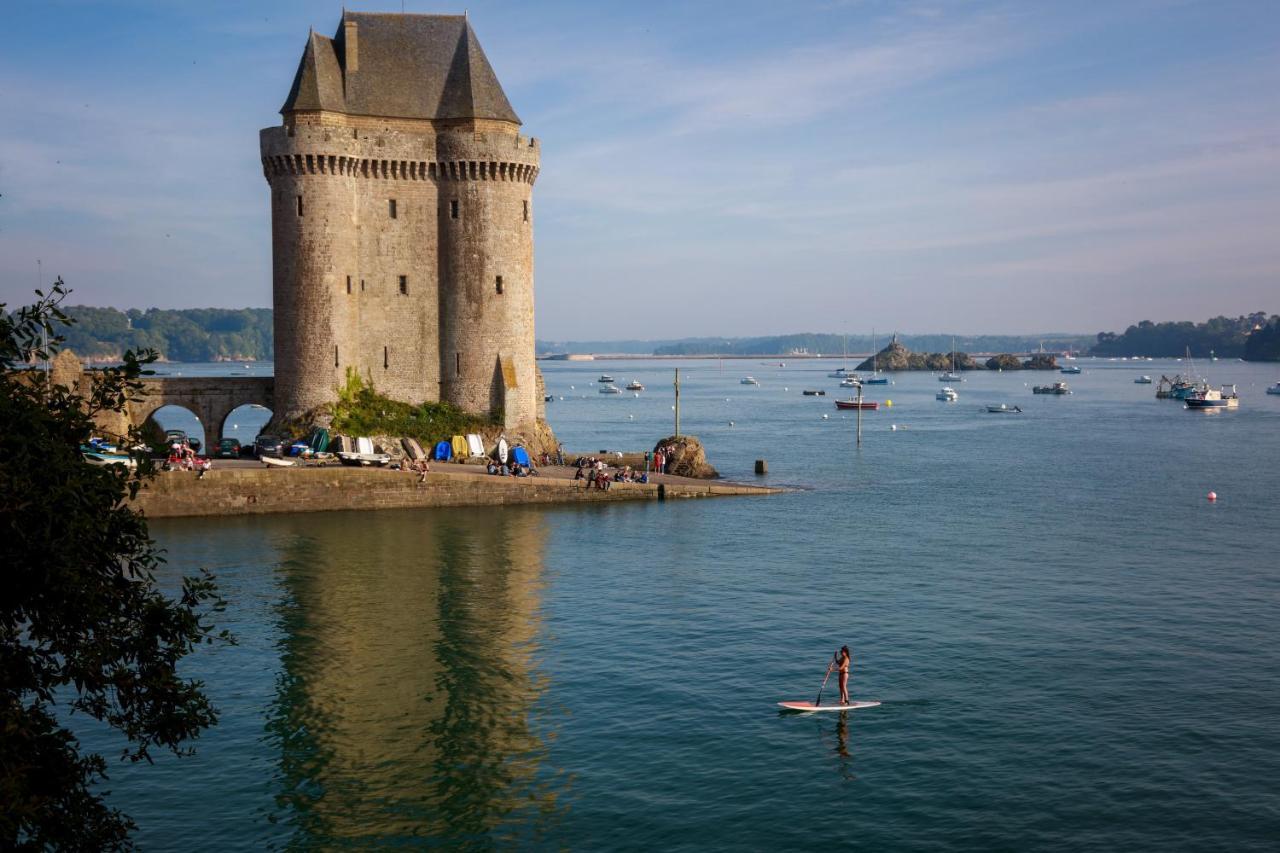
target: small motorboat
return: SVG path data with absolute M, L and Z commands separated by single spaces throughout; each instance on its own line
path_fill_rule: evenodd
M 958 393 L 952 388 L 947 386 L 936 393 L 935 397 L 937 400 L 947 402 L 956 402 L 958 399 Z
M 752 376 L 747 376 L 740 379 L 740 384 L 745 385 L 749 385 L 758 386 L 759 382 Z
M 358 437 L 355 441 L 355 452 L 344 451 L 337 454 L 339 460 L 342 464 L 352 466 L 384 466 L 390 463 L 390 454 L 375 452 L 375 447 L 371 438 L 367 437 Z
M 283 458 L 268 456 L 261 456 L 260 459 L 268 468 L 273 467 L 291 467 L 296 465 L 297 459 Z M 345 454 L 339 454 L 340 456 Z
M 1065 382 L 1055 382 L 1051 385 L 1036 386 L 1032 389 L 1034 394 L 1064 395 L 1073 393 Z
M 610 384 L 599 388 L 597 393 L 609 395 L 615 395 L 623 393 L 617 386 Z
M 645 386 L 638 381 L 632 381 L 625 386 L 627 391 L 641 391 L 645 390 Z
M 1003 414 L 1010 413 L 1020 413 L 1023 411 L 1017 406 L 1013 406 L 1011 407 L 1006 404 L 1000 404 L 998 405 L 988 405 L 986 408 L 988 413 L 999 413 Z
M 1266 394 L 1276 395 L 1280 395 L 1280 382 L 1278 382 L 1273 385 L 1268 387 L 1266 390 Z
M 846 410 L 877 410 L 879 405 L 877 401 L 850 399 L 848 400 L 836 400 L 835 405 L 837 409 Z
M 352 466 L 376 466 L 381 467 L 390 463 L 391 459 L 388 454 L 345 452 L 339 452 L 337 456 L 340 462 L 345 465 Z
M 1153 380 L 1149 375 L 1143 375 L 1134 379 L 1134 384 L 1152 384 Z
M 82 456 L 87 463 L 97 466 L 122 465 L 127 468 L 135 468 L 137 463 L 129 454 L 97 450 L 88 445 L 81 445 Z
M 551 402 L 555 399 L 554 395 L 546 394 L 544 397 L 544 402 Z
M 803 396 L 825 396 L 826 394 L 825 390 L 809 390 L 807 389 L 802 391 Z
M 606 383 L 610 384 L 614 382 L 614 377 L 604 374 L 603 374 L 597 380 L 598 383 Z
M 840 381 L 840 387 L 851 388 L 856 388 L 861 387 L 862 383 L 860 379 L 855 375 L 848 375 Z
M 1071 375 L 1081 374 L 1083 371 L 1079 365 L 1068 365 L 1061 368 L 1059 373 Z

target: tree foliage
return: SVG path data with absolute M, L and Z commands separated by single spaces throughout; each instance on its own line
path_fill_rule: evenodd
M 98 373 L 89 394 L 50 384 L 41 371 L 7 368 L 0 372 L 0 569 L 4 579 L 0 601 L 0 849 L 127 849 L 133 822 L 105 802 L 94 786 L 108 774 L 104 756 L 84 753 L 66 721 L 69 714 L 85 715 L 112 727 L 124 737 L 123 761 L 150 761 L 155 749 L 187 754 L 190 742 L 217 719 L 199 681 L 179 677 L 177 663 L 199 644 L 231 639 L 214 628 L 210 618 L 221 606 L 211 574 L 185 578 L 175 599 L 160 592 L 153 575 L 162 558 L 149 536 L 145 519 L 126 502 L 152 472 L 142 453 L 135 468 L 87 465 L 78 448 L 93 434 L 95 413 L 121 410 L 156 354 L 124 352 L 122 366 Z M 59 329 L 71 322 L 60 306 L 67 292 L 60 278 L 47 296 L 37 290 L 37 303 L 12 314 L 0 310 L 0 359 L 8 367 L 50 356 L 41 342 L 47 335 L 51 351 L 60 345 Z
M 1220 316 L 1201 323 L 1186 321 L 1155 323 L 1147 319 L 1129 327 L 1121 334 L 1106 332 L 1099 333 L 1090 354 L 1100 356 L 1128 356 L 1173 357 L 1182 356 L 1189 348 L 1192 357 L 1207 357 L 1212 353 L 1222 357 L 1246 357 L 1247 343 L 1255 330 L 1267 323 L 1267 316 L 1263 311 L 1234 318 Z
M 1266 325 L 1253 332 L 1247 339 L 1244 358 L 1249 361 L 1280 361 L 1280 316 L 1273 316 Z
M 86 306 L 69 306 L 64 311 L 77 322 L 64 332 L 67 346 L 84 357 L 118 359 L 125 350 L 155 349 L 163 358 L 175 361 L 193 362 L 226 359 L 271 359 L 273 355 L 273 322 L 271 309 L 239 309 L 127 310 Z
M 411 437 L 431 443 L 469 432 L 477 432 L 501 422 L 501 418 L 471 415 L 445 402 L 427 402 L 414 405 L 394 400 L 378 393 L 370 384 L 363 381 L 355 371 L 348 369 L 344 386 L 339 389 L 338 399 L 332 406 L 331 428 L 334 432 L 358 436 L 389 435 Z

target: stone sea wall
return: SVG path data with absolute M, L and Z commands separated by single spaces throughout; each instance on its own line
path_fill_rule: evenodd
M 202 479 L 190 472 L 164 472 L 141 488 L 133 504 L 151 518 L 193 516 L 222 516 L 271 513 L 428 507 L 568 503 L 659 499 L 658 484 L 616 483 L 607 491 L 584 489 L 583 482 L 549 477 L 513 478 L 474 474 L 430 473 L 421 484 L 416 474 L 379 469 L 333 468 L 294 469 L 230 468 L 210 470 Z M 745 485 L 698 483 L 663 483 L 663 495 L 668 498 L 766 494 L 777 490 Z

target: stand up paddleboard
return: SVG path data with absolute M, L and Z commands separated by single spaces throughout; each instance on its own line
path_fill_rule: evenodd
M 881 701 L 855 701 L 845 705 L 838 704 L 820 705 L 805 701 L 796 701 L 794 702 L 778 702 L 778 706 L 786 710 L 801 712 L 838 711 L 854 710 L 881 706 Z

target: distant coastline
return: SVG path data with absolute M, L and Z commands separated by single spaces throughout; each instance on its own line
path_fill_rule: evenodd
M 1072 353 L 1110 357 L 1181 357 L 1189 350 L 1192 357 L 1237 357 L 1252 361 L 1280 361 L 1280 316 L 1257 312 L 1233 318 L 1218 317 L 1199 323 L 1141 321 L 1121 333 L 1101 332 L 1094 335 L 1062 332 L 1027 335 L 898 334 L 897 338 L 915 352 L 947 353 L 953 348 L 983 359 L 1003 354 Z M 154 348 L 165 362 L 254 362 L 271 360 L 274 351 L 273 314 L 270 308 L 148 310 L 71 306 L 65 310 L 77 322 L 66 331 L 66 344 L 90 363 L 116 362 L 126 349 Z M 871 334 L 797 333 L 771 336 L 602 341 L 537 341 L 538 359 L 637 358 L 683 358 L 799 360 L 839 357 L 866 358 L 881 348 Z

